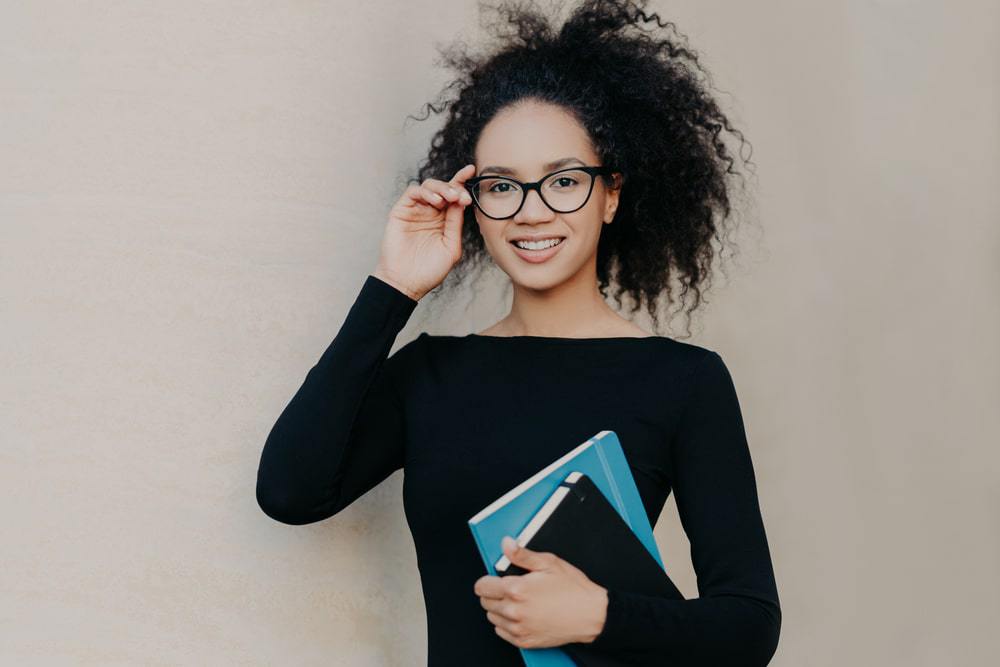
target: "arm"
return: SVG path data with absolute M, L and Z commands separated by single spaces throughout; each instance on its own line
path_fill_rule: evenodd
M 393 382 L 400 351 L 388 358 L 390 348 L 419 301 L 387 282 L 369 274 L 338 333 L 272 427 L 261 454 L 257 478 L 256 495 L 259 506 L 272 519 L 294 525 L 312 523 L 334 515 L 403 466 L 403 408 Z
M 692 561 L 697 577 L 700 597 L 682 601 L 609 589 L 605 623 L 592 646 L 613 651 L 637 650 L 658 658 L 654 664 L 766 666 L 775 652 L 780 631 L 781 615 L 771 560 L 759 507 L 754 473 L 734 384 L 721 356 L 710 350 L 698 363 L 691 380 L 692 390 L 671 449 L 675 498 L 683 528 L 690 541 Z

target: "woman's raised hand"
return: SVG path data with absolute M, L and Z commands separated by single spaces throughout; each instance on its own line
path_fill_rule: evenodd
M 379 262 L 373 274 L 417 300 L 441 283 L 462 255 L 462 225 L 465 206 L 472 203 L 471 196 L 464 186 L 465 181 L 475 173 L 475 164 L 469 164 L 461 168 L 449 181 L 427 178 L 420 185 L 410 184 L 390 211 L 388 222 L 382 241 Z

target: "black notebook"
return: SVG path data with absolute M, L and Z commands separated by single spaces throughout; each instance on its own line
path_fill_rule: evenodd
M 517 537 L 518 544 L 533 550 L 553 553 L 579 568 L 594 582 L 606 588 L 676 599 L 685 599 L 663 569 L 600 490 L 584 472 L 570 472 Z M 561 647 L 580 665 L 588 667 L 635 664 L 585 643 L 571 643 Z M 499 576 L 526 574 L 527 570 L 513 564 L 504 556 L 494 565 Z

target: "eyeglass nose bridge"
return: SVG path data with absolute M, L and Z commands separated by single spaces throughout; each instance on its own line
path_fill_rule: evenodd
M 546 178 L 538 181 L 530 183 L 523 183 L 523 189 L 521 201 L 517 209 L 508 217 L 512 218 L 518 214 L 523 207 L 527 200 L 528 195 L 531 190 L 536 191 L 539 196 L 539 198 L 545 207 L 553 213 L 562 213 L 551 206 L 545 199 L 541 189 L 541 184 L 545 182 Z

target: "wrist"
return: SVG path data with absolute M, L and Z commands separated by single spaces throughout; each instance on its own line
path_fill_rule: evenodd
M 603 586 L 597 585 L 595 589 L 590 625 L 587 632 L 582 639 L 582 643 L 592 643 L 602 633 L 606 620 L 608 603 L 609 601 L 607 589 Z
M 371 274 L 375 277 L 390 285 L 414 300 L 419 301 L 423 294 L 409 287 L 402 281 L 397 278 L 390 272 L 378 266 Z

